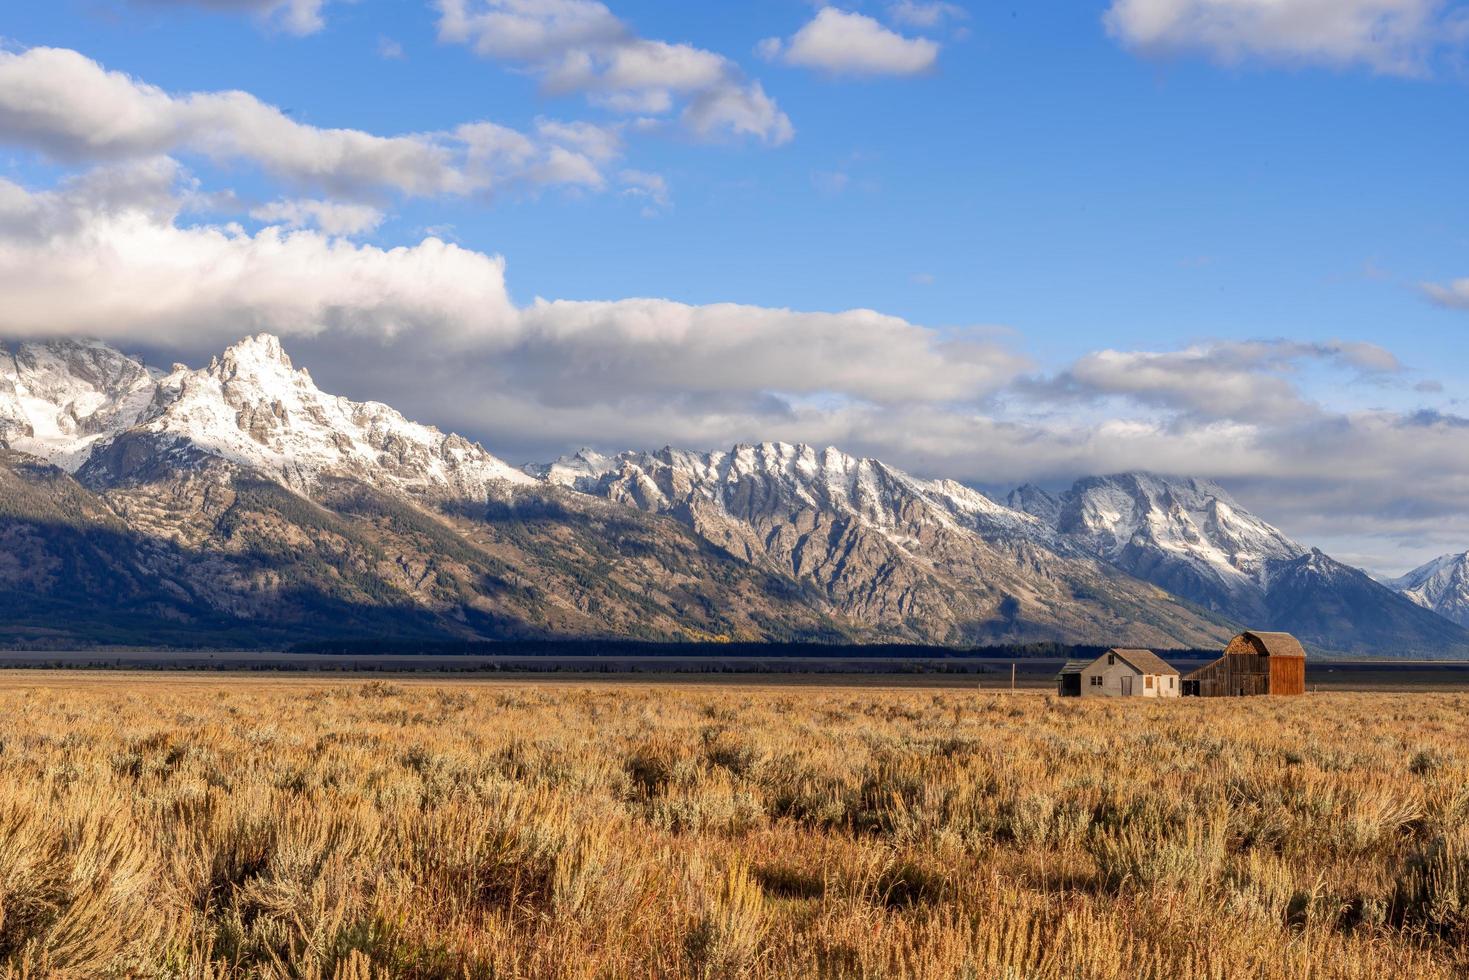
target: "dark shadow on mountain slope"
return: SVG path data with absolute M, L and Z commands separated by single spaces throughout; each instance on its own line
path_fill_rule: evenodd
M 450 641 L 467 638 L 532 637 L 541 635 L 520 621 L 486 615 L 472 609 L 457 611 L 455 622 L 402 601 L 353 602 L 319 588 L 286 582 L 269 596 L 272 616 L 248 617 L 232 614 L 198 594 L 189 573 L 200 561 L 215 562 L 218 558 L 185 550 L 170 543 L 112 529 L 78 527 L 62 522 L 23 521 L 0 515 L 0 541 L 22 547 L 11 552 L 31 566 L 27 582 L 9 581 L 0 594 L 0 644 L 60 648 L 71 645 L 274 648 L 344 636 L 389 637 L 413 641 Z M 280 572 L 274 556 L 246 551 L 234 558 L 241 574 L 266 564 Z

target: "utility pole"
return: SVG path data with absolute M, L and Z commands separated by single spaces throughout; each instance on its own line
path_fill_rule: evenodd
M 1016 690 L 1016 664 L 1012 661 L 1012 669 L 1011 688 L 1013 694 Z

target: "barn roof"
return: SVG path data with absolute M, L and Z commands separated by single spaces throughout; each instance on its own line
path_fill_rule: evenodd
M 1297 639 L 1289 633 L 1279 632 L 1246 631 L 1240 636 L 1251 641 L 1264 655 L 1274 657 L 1291 657 L 1306 658 L 1306 651 Z
M 1058 676 L 1062 676 L 1070 674 L 1079 674 L 1095 660 L 1069 660 L 1060 670 Z
M 1135 668 L 1145 674 L 1177 675 L 1178 671 L 1151 651 L 1138 649 L 1114 648 L 1108 652 L 1116 655 Z
M 1225 658 L 1220 658 L 1207 664 L 1200 666 L 1183 677 L 1184 680 L 1201 680 L 1207 678 L 1209 674 L 1223 670 L 1225 666 L 1226 662 Z

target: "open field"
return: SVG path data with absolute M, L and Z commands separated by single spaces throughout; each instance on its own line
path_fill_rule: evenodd
M 493 655 L 191 651 L 142 650 L 34 651 L 0 650 L 0 669 L 282 673 L 317 675 L 364 674 L 442 675 L 444 679 L 490 678 L 595 682 L 760 683 L 836 686 L 883 685 L 1009 690 L 1012 664 L 1019 689 L 1055 691 L 1055 675 L 1066 660 L 1053 658 L 1003 658 L 966 655 L 909 657 L 861 655 L 861 648 L 834 647 L 821 656 L 730 656 L 712 652 L 699 656 L 519 654 Z M 1308 689 L 1318 691 L 1469 691 L 1469 661 L 1336 661 L 1312 657 L 1308 671 Z M 1182 674 L 1212 661 L 1214 656 L 1199 659 L 1167 657 Z
M 1325 693 L 1297 699 L 1120 703 L 959 689 L 521 682 L 0 671 L 0 962 L 9 976 L 266 977 L 934 977 L 1019 978 L 1451 977 L 1469 972 L 1469 694 Z

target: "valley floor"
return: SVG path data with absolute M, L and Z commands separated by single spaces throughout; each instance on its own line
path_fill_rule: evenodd
M 824 685 L 544 682 L 540 681 L 0 671 L 0 974 L 39 977 L 738 977 L 1451 977 L 1469 968 L 1469 694 L 1322 692 L 1302 698 L 1166 702 L 1063 700 L 1035 692 Z
M 563 655 L 328 654 L 324 653 L 141 650 L 33 651 L 0 650 L 0 687 L 6 671 L 68 671 L 79 679 L 90 670 L 183 677 L 193 674 L 309 675 L 327 678 L 343 675 L 411 676 L 446 683 L 495 682 L 757 684 L 847 687 L 860 686 L 932 687 L 992 691 L 1055 691 L 1057 673 L 1066 660 L 1051 658 L 872 656 L 858 648 L 832 648 L 826 656 L 622 655 L 581 656 Z M 1307 671 L 1308 691 L 1410 691 L 1469 692 L 1469 661 L 1335 661 L 1312 658 Z M 1214 660 L 1168 657 L 1173 666 L 1185 673 Z

